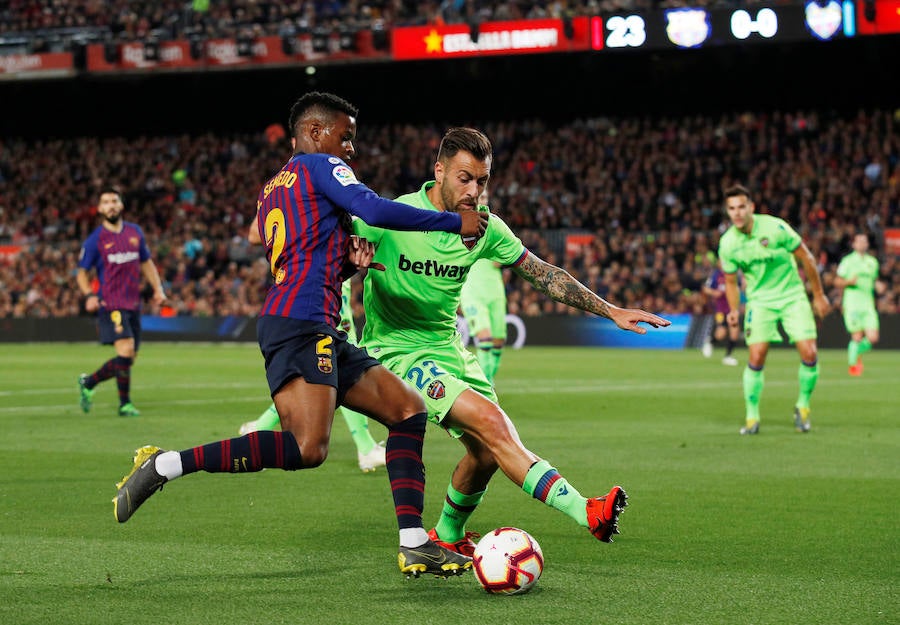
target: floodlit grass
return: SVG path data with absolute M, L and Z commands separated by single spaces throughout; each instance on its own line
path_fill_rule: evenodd
M 469 527 L 483 532 L 504 524 L 522 527 L 537 537 L 547 558 L 544 576 L 532 593 L 513 597 L 486 596 L 471 575 L 451 580 L 405 580 L 396 568 L 396 528 L 385 471 L 361 475 L 343 420 L 336 421 L 329 460 L 320 469 L 294 473 L 271 470 L 251 475 L 196 474 L 169 484 L 123 526 L 114 521 L 111 501 L 117 480 L 130 469 L 133 449 L 146 443 L 181 449 L 235 435 L 240 423 L 256 417 L 268 404 L 262 360 L 255 345 L 145 344 L 133 373 L 133 402 L 144 412 L 139 419 L 119 419 L 114 381 L 99 386 L 93 412 L 85 416 L 77 406 L 76 377 L 111 356 L 111 349 L 87 344 L 0 345 L 0 620 L 5 624 L 192 624 L 257 623 L 442 625 L 471 622 L 482 624 L 860 624 L 900 622 L 900 523 L 900 428 L 899 353 L 878 351 L 868 354 L 863 378 L 847 377 L 844 352 L 822 352 L 822 373 L 812 406 L 813 431 L 806 436 L 793 432 L 791 413 L 797 389 L 797 356 L 792 350 L 773 350 L 766 371 L 761 434 L 742 438 L 741 368 L 726 367 L 697 353 L 534 347 L 505 353 L 496 385 L 502 401 L 528 447 L 551 462 L 585 496 L 604 494 L 614 482 L 625 486 L 631 503 L 621 520 L 622 535 L 611 545 L 601 544 L 567 517 L 531 499 L 499 473 Z M 463 449 L 431 425 L 426 443 L 426 528 L 436 520 L 449 476 Z M 376 438 L 384 439 L 385 429 L 373 423 Z

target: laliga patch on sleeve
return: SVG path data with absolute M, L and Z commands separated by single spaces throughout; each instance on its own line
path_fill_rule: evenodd
M 353 170 L 344 165 L 339 165 L 333 169 L 332 174 L 341 185 L 345 187 L 354 184 L 358 184 L 358 180 L 356 179 Z

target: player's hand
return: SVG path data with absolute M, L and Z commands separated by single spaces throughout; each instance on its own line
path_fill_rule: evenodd
M 821 319 L 825 317 L 831 310 L 831 306 L 827 297 L 823 294 L 815 296 L 814 297 L 812 302 L 814 311 L 817 317 Z
M 375 244 L 356 235 L 351 235 L 347 264 L 355 266 L 357 270 L 367 268 L 381 271 L 385 271 L 385 267 L 382 263 L 372 262 L 375 252 Z
M 726 319 L 728 326 L 733 327 L 738 327 L 740 322 L 740 313 L 737 309 L 732 309 L 726 314 Z
M 152 303 L 158 306 L 160 306 L 169 301 L 166 293 L 162 290 L 154 291 L 152 299 Z
M 638 324 L 645 323 L 655 328 L 664 327 L 671 325 L 670 321 L 651 313 L 642 310 L 634 309 L 610 308 L 610 319 L 621 329 L 634 332 L 640 334 L 646 334 L 647 329 Z
M 88 312 L 96 312 L 99 310 L 100 304 L 99 296 L 95 294 L 91 294 L 86 297 L 84 304 L 85 304 L 85 310 Z
M 462 210 L 459 212 L 462 222 L 460 233 L 463 237 L 474 237 L 479 238 L 484 235 L 487 227 L 490 212 L 473 210 Z

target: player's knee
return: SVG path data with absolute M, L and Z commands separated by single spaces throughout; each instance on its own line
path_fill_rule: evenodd
M 328 441 L 303 441 L 298 442 L 302 463 L 304 468 L 312 468 L 320 466 L 326 460 L 328 453 Z
M 492 406 L 491 409 L 482 412 L 479 416 L 477 426 L 480 439 L 485 442 L 488 448 L 486 450 L 493 458 L 494 454 L 494 450 L 507 444 L 517 437 L 511 422 L 505 413 L 497 406 Z

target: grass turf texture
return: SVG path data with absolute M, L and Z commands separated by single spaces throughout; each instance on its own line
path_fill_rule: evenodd
M 122 526 L 112 516 L 114 485 L 130 468 L 133 449 L 148 442 L 174 450 L 233 436 L 242 422 L 256 417 L 268 404 L 262 361 L 255 345 L 145 344 L 133 372 L 133 402 L 143 411 L 140 418 L 119 418 L 114 380 L 99 386 L 91 414 L 79 410 L 76 377 L 112 355 L 111 349 L 85 344 L 0 345 L 0 622 L 5 624 L 298 623 L 427 625 L 470 621 L 495 624 L 605 623 L 854 624 L 898 622 L 898 453 L 899 445 L 897 377 L 899 354 L 877 350 L 867 355 L 863 378 L 847 376 L 844 351 L 822 352 L 820 382 L 812 403 L 813 432 L 801 436 L 791 426 L 798 360 L 794 351 L 772 350 L 767 367 L 760 435 L 742 438 L 741 368 L 726 367 L 697 353 L 535 347 L 506 352 L 496 384 L 503 404 L 527 446 L 554 464 L 583 495 L 598 495 L 619 482 L 630 494 L 630 505 L 621 519 L 622 534 L 613 545 L 600 544 L 568 518 L 529 498 L 499 473 L 469 527 L 483 532 L 502 525 L 520 526 L 538 539 L 547 560 L 543 577 L 531 594 L 513 597 L 486 596 L 473 578 L 405 580 L 396 567 L 396 528 L 385 471 L 362 475 L 343 420 L 335 421 L 329 460 L 319 469 L 294 473 L 271 470 L 252 475 L 194 474 L 167 485 Z M 448 479 L 463 448 L 430 425 L 426 442 L 426 529 L 435 523 Z M 384 428 L 373 423 L 375 438 L 384 439 Z

